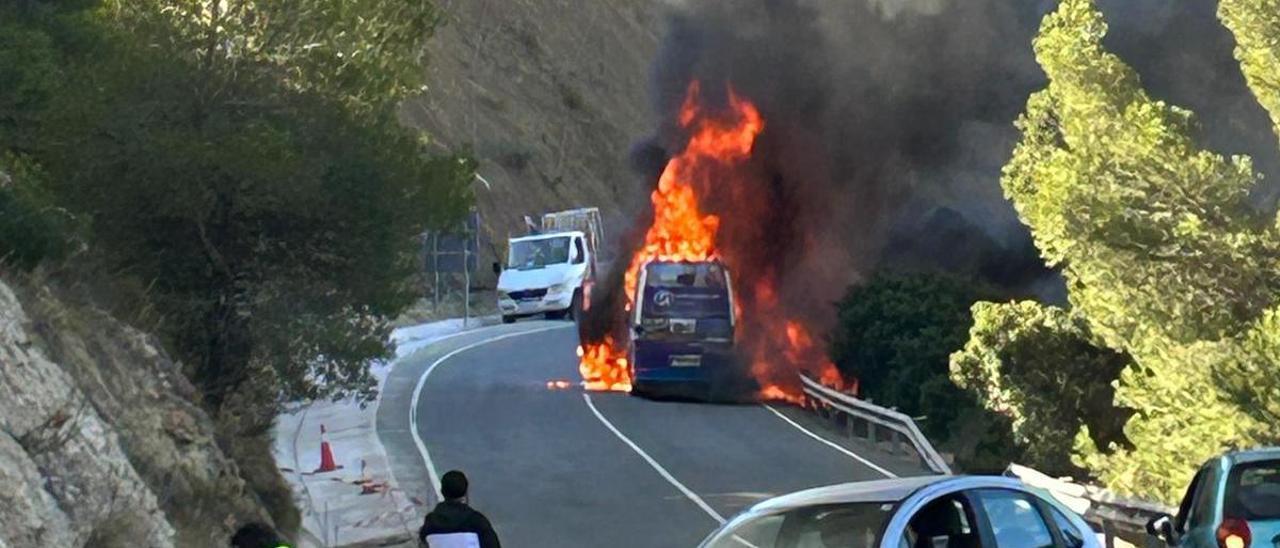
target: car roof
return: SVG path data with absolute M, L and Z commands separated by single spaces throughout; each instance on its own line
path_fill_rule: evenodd
M 800 507 L 828 504 L 871 502 L 896 502 L 905 498 L 920 488 L 954 478 L 954 476 L 932 475 L 847 483 L 809 489 L 769 499 L 754 506 L 753 511 L 774 511 Z
M 559 232 L 554 232 L 530 235 L 516 238 L 511 238 L 509 242 L 515 242 L 532 241 L 557 237 L 574 236 L 581 236 L 585 234 L 580 231 L 557 231 Z
M 1276 460 L 1280 459 L 1280 447 L 1266 447 L 1253 449 L 1232 451 L 1222 455 L 1232 464 L 1248 463 L 1266 460 Z
M 1027 486 L 1016 479 L 1000 476 L 978 476 L 926 475 L 839 484 L 800 491 L 766 500 L 752 507 L 750 511 L 770 513 L 797 508 L 828 504 L 840 504 L 869 502 L 896 503 L 923 489 L 949 491 L 986 488 L 1016 488 L 1026 490 Z

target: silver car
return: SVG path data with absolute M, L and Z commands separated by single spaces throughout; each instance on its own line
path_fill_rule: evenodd
M 1047 495 L 1016 480 L 994 476 L 925 476 L 842 484 L 797 492 L 760 502 L 722 526 L 699 546 L 703 548 L 1030 548 L 1102 548 L 1098 538 L 1083 519 Z

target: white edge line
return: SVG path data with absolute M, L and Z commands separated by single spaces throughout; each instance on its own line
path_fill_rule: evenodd
M 437 501 L 443 500 L 439 477 L 434 464 L 431 459 L 425 443 L 419 432 L 417 414 L 420 398 L 427 379 L 434 369 L 442 363 L 456 355 L 474 348 L 510 338 L 561 329 L 573 326 L 573 324 L 562 325 L 505 334 L 462 346 L 447 353 L 430 364 L 420 376 L 413 392 L 408 412 L 411 435 L 427 470 L 432 489 Z
M 709 506 L 703 499 L 676 479 L 664 468 L 636 444 L 616 428 L 595 406 L 589 394 L 583 394 L 584 400 L 591 411 L 613 434 L 621 440 L 643 459 L 660 475 L 711 517 L 719 524 L 724 524 L 726 519 Z
M 451 339 L 467 335 L 474 335 L 483 327 L 471 329 L 465 329 L 461 331 L 446 334 L 434 339 L 429 340 L 416 349 L 409 353 L 394 359 L 392 363 L 394 365 L 404 360 L 411 358 L 417 354 L 428 350 L 433 346 Z M 422 342 L 422 339 L 407 342 Z
M 807 429 L 781 413 L 769 405 L 761 405 L 766 409 L 784 421 L 802 432 L 808 436 L 825 444 L 871 468 L 876 471 L 889 478 L 897 478 L 898 476 L 890 471 L 851 451 L 835 443 L 830 441 Z
M 474 334 L 484 326 L 471 329 L 464 328 L 460 331 L 446 334 L 430 340 L 414 351 L 406 355 L 393 359 L 389 365 L 391 367 L 379 388 L 380 395 L 383 391 L 391 372 L 401 363 L 416 354 L 444 341 L 465 335 Z M 378 397 L 371 406 L 370 420 L 373 442 L 378 453 L 386 459 L 387 452 L 377 428 L 377 419 L 382 399 Z M 396 499 L 396 488 L 387 492 L 395 506 L 396 514 L 400 519 L 406 531 L 410 536 L 414 536 L 414 530 L 404 522 L 404 512 L 403 508 Z M 401 485 L 398 480 L 390 463 L 386 462 L 386 472 L 391 485 L 399 487 Z

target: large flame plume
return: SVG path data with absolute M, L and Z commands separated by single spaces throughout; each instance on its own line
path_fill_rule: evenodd
M 800 395 L 796 371 L 808 370 L 829 384 L 840 385 L 840 376 L 801 319 L 789 318 L 779 303 L 774 276 L 769 271 L 760 275 L 737 276 L 739 268 L 756 268 L 735 259 L 752 255 L 744 250 L 721 249 L 721 218 L 702 209 L 702 200 L 713 193 L 737 195 L 758 193 L 753 186 L 735 176 L 742 164 L 748 162 L 766 123 L 755 105 L 728 88 L 726 109 L 710 109 L 704 101 L 699 81 L 690 83 L 676 121 L 689 137 L 684 149 L 668 161 L 650 198 L 654 217 L 638 250 L 632 256 L 622 279 L 624 311 L 631 311 L 640 270 L 649 260 L 688 261 L 723 260 L 734 275 L 735 293 L 739 296 L 737 309 L 739 350 L 760 386 L 762 399 L 797 401 Z M 610 335 L 597 342 L 585 341 L 579 349 L 580 369 L 587 390 L 630 391 L 632 374 L 624 343 Z M 741 236 L 727 240 L 751 246 L 750 237 Z M 747 287 L 739 280 L 755 280 Z M 767 198 L 753 195 L 749 199 Z

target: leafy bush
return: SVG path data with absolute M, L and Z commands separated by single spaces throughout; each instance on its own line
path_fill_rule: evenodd
M 11 265 L 22 270 L 30 270 L 43 261 L 61 259 L 71 248 L 73 221 L 67 213 L 55 205 L 53 198 L 45 187 L 42 172 L 32 163 L 14 156 L 0 156 L 0 264 Z
M 1009 433 L 1009 422 L 979 407 L 975 398 L 954 385 L 948 376 L 948 355 L 964 344 L 972 320 L 969 314 L 971 304 L 986 293 L 971 282 L 940 275 L 922 274 L 881 274 L 864 285 L 852 286 L 838 305 L 839 324 L 832 337 L 830 355 L 845 377 L 858 379 L 860 395 L 881 405 L 896 407 L 902 412 L 921 418 L 920 425 L 926 436 L 955 453 L 960 464 L 971 471 L 992 471 L 1002 469 L 1019 450 Z

